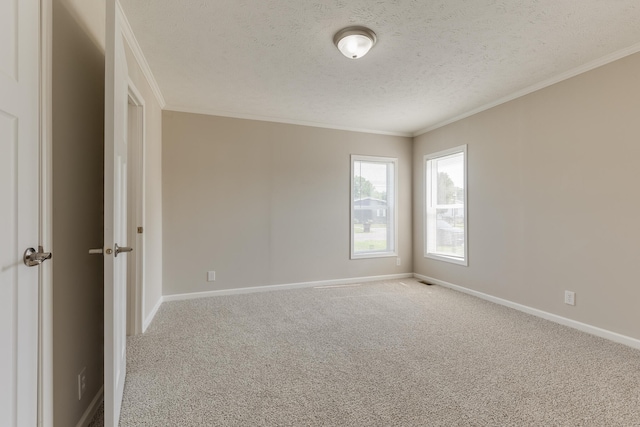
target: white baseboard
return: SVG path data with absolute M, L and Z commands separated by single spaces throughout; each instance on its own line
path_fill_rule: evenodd
M 158 300 L 153 308 L 149 314 L 145 319 L 143 323 L 143 326 L 142 333 L 144 333 L 153 320 L 163 301 L 163 297 L 161 296 Z
M 99 407 L 103 400 L 104 386 L 100 388 L 100 389 L 87 408 L 78 422 L 76 427 L 86 427 L 92 420 Z
M 615 342 L 629 346 L 636 349 L 640 349 L 640 340 L 577 321 L 507 300 L 503 299 L 434 278 L 414 273 L 414 277 L 421 280 L 475 296 L 479 298 L 529 314 L 566 326 Z
M 203 298 L 217 296 L 242 294 L 280 290 L 305 288 L 330 285 L 343 284 L 349 284 L 365 282 L 392 280 L 415 277 L 413 273 L 398 274 L 377 276 L 372 276 L 344 279 L 339 279 L 319 281 L 286 284 L 261 286 L 200 292 L 168 295 L 163 296 L 163 302 L 185 300 Z
M 566 326 L 615 342 L 623 344 L 633 348 L 640 349 L 640 340 L 587 324 L 527 306 L 437 279 L 427 276 L 414 273 L 399 274 L 341 279 L 273 285 L 251 287 L 169 295 L 163 296 L 145 322 L 144 329 L 145 330 L 160 306 L 161 302 L 186 300 L 226 295 L 232 295 L 281 290 L 356 283 L 400 279 L 412 277 L 455 290 L 529 314 Z

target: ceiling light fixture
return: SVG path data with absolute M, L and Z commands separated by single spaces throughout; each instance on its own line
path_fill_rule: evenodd
M 336 33 L 333 41 L 336 46 L 345 57 L 352 59 L 357 59 L 367 54 L 367 53 L 375 44 L 377 40 L 376 35 L 372 30 L 364 27 L 355 26 L 345 28 Z

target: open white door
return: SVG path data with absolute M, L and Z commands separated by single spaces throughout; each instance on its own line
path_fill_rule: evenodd
M 128 73 L 121 29 L 121 10 L 117 0 L 106 0 L 106 7 L 105 141 L 104 178 L 104 308 L 105 324 L 104 337 L 105 341 L 104 350 L 105 375 L 104 394 L 105 427 L 117 427 L 120 413 L 126 373 L 126 322 L 127 306 L 126 302 L 127 280 L 127 242 L 127 153 Z
M 39 231 L 39 206 L 40 139 L 39 98 L 40 60 L 39 41 L 40 31 L 39 0 L 2 0 L 0 4 L 0 426 L 36 426 L 38 419 L 38 325 L 39 301 L 39 265 L 45 257 L 37 251 L 40 240 Z M 31 261 L 26 263 L 23 259 L 26 248 L 36 248 L 36 253 L 30 256 Z

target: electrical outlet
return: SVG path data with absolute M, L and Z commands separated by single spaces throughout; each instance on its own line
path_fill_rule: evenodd
M 401 266 L 401 259 L 402 258 L 398 257 L 396 259 L 396 264 L 397 266 Z
M 77 377 L 78 385 L 78 400 L 81 400 L 86 390 L 86 367 L 84 367 L 78 375 Z
M 212 282 L 216 280 L 216 272 L 214 271 L 208 271 L 207 276 L 207 280 L 208 282 Z
M 565 298 L 564 300 L 565 304 L 571 305 L 574 306 L 575 304 L 575 292 L 566 290 L 565 293 Z

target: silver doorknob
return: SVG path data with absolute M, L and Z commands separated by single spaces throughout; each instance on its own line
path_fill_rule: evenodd
M 52 258 L 52 254 L 49 252 L 44 252 L 43 247 L 39 246 L 37 251 L 33 248 L 29 248 L 25 250 L 23 257 L 24 264 L 30 267 L 41 265 L 44 261 Z
M 91 254 L 95 254 L 102 255 L 103 253 L 109 255 L 113 253 L 116 258 L 119 253 L 128 252 L 132 252 L 134 248 L 128 247 L 120 247 L 119 245 L 115 244 L 115 250 L 110 249 L 112 248 L 107 248 L 104 252 L 102 248 L 89 249 L 88 253 Z
M 129 247 L 121 247 L 117 245 L 119 244 L 115 244 L 114 257 L 117 257 L 119 253 L 123 253 L 132 252 L 133 250 L 133 248 Z

